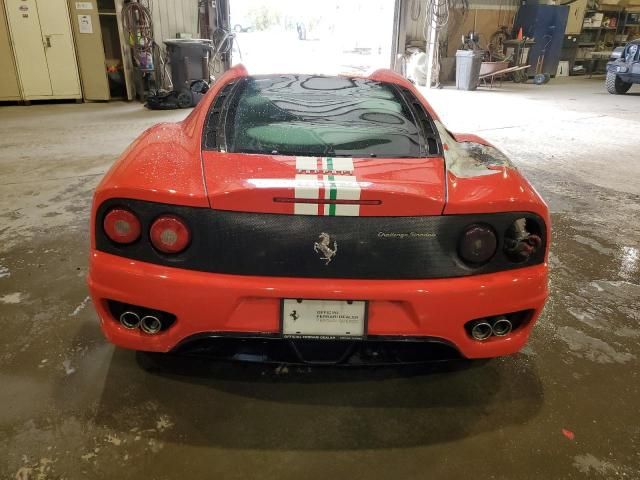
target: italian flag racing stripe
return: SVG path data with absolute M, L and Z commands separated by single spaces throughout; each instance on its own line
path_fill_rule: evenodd
M 355 176 L 353 159 L 340 157 L 296 157 L 296 167 L 295 198 L 303 199 L 360 200 L 361 187 Z M 294 213 L 302 215 L 359 216 L 360 210 L 360 204 L 349 205 L 330 203 L 321 204 L 307 203 L 294 203 Z
M 334 201 L 337 197 L 337 189 L 334 176 L 330 175 L 329 177 L 330 185 L 330 196 L 329 198 Z M 330 204 L 328 205 L 329 209 L 329 215 L 334 216 L 336 215 L 336 205 L 334 204 Z

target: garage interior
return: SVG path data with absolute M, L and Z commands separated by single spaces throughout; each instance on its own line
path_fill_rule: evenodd
M 640 397 L 640 165 L 637 161 L 640 89 L 633 85 L 626 95 L 611 95 L 605 88 L 605 66 L 613 50 L 637 36 L 640 22 L 639 0 L 578 0 L 564 5 L 496 0 L 451 1 L 438 4 L 417 0 L 306 2 L 265 2 L 176 0 L 128 1 L 1 0 L 0 5 L 0 305 L 3 332 L 0 341 L 0 477 L 16 479 L 141 478 L 472 478 L 502 479 L 575 478 L 640 478 L 640 425 L 636 416 Z M 479 134 L 507 153 L 547 202 L 552 214 L 553 233 L 550 258 L 550 298 L 527 346 L 519 354 L 490 360 L 372 368 L 325 367 L 214 361 L 206 357 L 152 356 L 111 346 L 103 336 L 86 287 L 92 191 L 120 154 L 141 132 L 155 123 L 182 121 L 191 111 L 164 97 L 168 110 L 145 109 L 144 102 L 160 91 L 188 92 L 188 102 L 197 102 L 199 94 L 172 78 L 171 40 L 203 39 L 210 46 L 199 65 L 213 80 L 240 59 L 255 63 L 256 71 L 362 74 L 369 68 L 390 67 L 414 81 L 451 131 Z M 531 67 L 474 80 L 468 90 L 456 77 L 456 52 L 484 55 L 485 68 Z M 558 24 L 538 38 L 528 40 L 527 29 L 542 7 L 560 9 Z M 132 2 L 149 8 L 141 29 L 126 18 Z M 542 44 L 545 59 L 509 57 L 508 49 L 522 46 L 530 52 Z M 20 30 L 11 23 L 39 13 L 38 32 Z M 389 17 L 360 23 L 373 4 Z M 431 11 L 438 11 L 439 28 L 428 28 Z M 66 47 L 52 59 L 50 53 L 60 37 Z M 534 9 L 533 17 L 524 16 L 525 7 Z M 155 47 L 140 39 L 154 37 Z

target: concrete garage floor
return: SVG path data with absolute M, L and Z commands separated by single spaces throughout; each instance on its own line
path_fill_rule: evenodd
M 0 108 L 0 478 L 44 478 L 238 478 L 311 479 L 342 478 L 482 478 L 505 479 L 578 478 L 640 478 L 639 364 L 640 348 L 640 165 L 639 161 L 640 95 L 612 96 L 604 92 L 603 79 L 555 79 L 545 86 L 505 84 L 502 89 L 462 92 L 444 88 L 428 95 L 452 130 L 477 132 L 507 150 L 551 205 L 554 227 L 550 300 L 527 348 L 521 354 L 465 367 L 395 368 L 368 370 L 275 368 L 271 366 L 177 360 L 149 369 L 139 354 L 114 348 L 103 340 L 85 287 L 91 191 L 122 149 L 144 128 L 161 120 L 180 120 L 188 112 L 148 112 L 135 103 L 49 105 Z

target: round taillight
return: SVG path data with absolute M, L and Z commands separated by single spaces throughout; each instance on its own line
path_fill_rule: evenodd
M 475 266 L 485 263 L 492 258 L 496 251 L 497 245 L 497 241 L 495 233 L 490 227 L 482 225 L 472 225 L 465 230 L 461 237 L 458 250 L 461 258 L 466 262 Z
M 139 238 L 141 230 L 140 222 L 135 214 L 127 210 L 118 208 L 114 208 L 105 215 L 103 223 L 103 227 L 106 234 L 112 241 L 123 244 L 128 244 L 134 242 Z
M 184 221 L 177 217 L 166 215 L 158 218 L 153 222 L 150 231 L 150 235 L 151 241 L 154 247 L 164 253 L 178 253 L 182 251 L 188 246 L 191 237 L 189 228 Z

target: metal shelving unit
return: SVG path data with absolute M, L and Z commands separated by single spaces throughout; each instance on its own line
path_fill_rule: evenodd
M 584 73 L 591 76 L 594 73 L 601 73 L 597 70 L 600 63 L 606 62 L 609 58 L 609 54 L 615 47 L 623 45 L 627 42 L 618 39 L 618 35 L 622 35 L 626 27 L 626 22 L 629 16 L 627 12 L 622 8 L 617 8 L 610 7 L 598 9 L 587 9 L 585 14 L 594 13 L 601 13 L 607 17 L 616 19 L 615 26 L 602 25 L 597 27 L 583 27 L 582 32 L 579 37 L 578 48 L 589 48 L 594 47 L 593 51 L 588 52 L 588 56 L 575 57 L 573 64 L 583 64 L 585 68 Z

